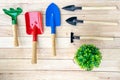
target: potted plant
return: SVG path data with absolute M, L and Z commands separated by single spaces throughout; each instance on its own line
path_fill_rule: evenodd
M 74 57 L 75 64 L 76 62 L 80 67 L 81 68 L 85 70 L 89 71 L 93 70 L 94 67 L 99 67 L 100 64 L 102 59 L 102 56 L 100 51 L 99 48 L 98 49 L 95 45 L 91 44 L 84 44 L 81 46 L 80 47 L 77 51 Z

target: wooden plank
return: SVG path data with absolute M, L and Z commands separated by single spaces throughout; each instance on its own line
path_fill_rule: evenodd
M 117 27 L 119 25 L 119 21 L 120 17 L 119 15 L 111 15 L 105 14 L 107 15 L 102 15 L 98 14 L 100 15 L 72 15 L 75 16 L 79 17 L 78 18 L 78 19 L 85 20 L 89 20 L 101 22 L 107 22 L 112 23 L 110 22 L 118 23 Z M 0 20 L 0 26 L 11 25 L 11 18 L 8 16 L 4 14 L 2 14 L 1 16 L 0 14 L 0 18 L 3 20 Z M 71 24 L 66 23 L 65 20 L 71 17 L 73 17 L 70 15 L 61 15 L 61 26 L 68 26 Z M 19 15 L 18 17 L 18 21 L 19 25 L 25 26 L 25 19 L 24 15 Z M 95 26 L 106 25 L 104 24 L 96 24 L 92 23 L 87 25 Z M 80 26 L 82 24 L 79 24 L 76 26 Z M 44 18 L 42 19 L 45 19 L 45 15 Z M 45 23 L 44 24 L 45 26 Z
M 119 27 L 115 26 L 89 26 L 91 25 L 87 26 L 83 25 L 85 26 L 80 26 L 76 27 L 72 26 L 62 26 L 57 28 L 57 37 L 70 37 L 70 33 L 73 32 L 76 34 L 74 35 L 83 36 L 103 36 L 112 37 L 112 36 L 116 37 L 120 37 L 120 35 L 116 35 L 119 34 L 120 30 Z M 13 36 L 12 27 L 10 26 L 1 26 L 0 28 L 1 32 L 0 37 L 11 37 Z M 26 34 L 26 30 L 25 26 L 19 26 L 19 30 L 18 28 L 19 32 L 19 36 L 21 37 L 30 36 Z M 45 26 L 44 28 L 44 32 L 41 36 L 40 34 L 40 37 L 49 37 L 51 36 L 50 32 L 51 34 L 50 30 L 51 32 L 50 28 L 49 28 Z
M 91 4 L 87 4 L 81 3 L 83 4 L 79 3 L 75 4 L 76 6 L 80 6 L 95 7 L 114 7 L 117 9 L 107 9 L 105 10 L 103 9 L 95 11 L 97 10 L 77 10 L 73 12 L 70 12 L 62 9 L 62 7 L 67 6 L 65 5 L 70 5 L 65 3 L 61 4 L 62 3 L 58 4 L 59 8 L 60 8 L 61 14 L 67 14 L 65 15 L 72 14 L 70 15 L 75 14 L 84 15 L 84 14 L 88 15 L 93 14 L 102 14 L 100 15 L 107 14 L 114 14 L 112 15 L 116 14 L 117 15 L 118 14 L 119 16 L 120 11 L 118 10 L 119 4 L 112 5 L 104 4 L 96 4 L 98 5 L 94 4 L 89 5 Z M 49 4 L 44 2 L 40 2 L 42 3 L 33 3 L 35 4 L 31 3 L 23 3 L 9 4 L 1 4 L 0 2 L 0 8 L 1 10 L 4 9 L 4 8 L 9 9 L 11 7 L 15 8 L 20 7 L 23 9 L 22 15 L 23 14 L 28 11 L 42 11 L 43 14 L 45 14 L 46 9 Z M 1 11 L 0 14 L 5 14 L 3 13 L 5 12 Z M 43 5 L 40 5 L 41 4 Z
M 105 48 L 120 48 L 120 44 L 119 46 L 120 43 L 119 40 L 120 42 L 120 38 L 114 38 L 114 40 L 103 40 L 105 41 L 101 40 L 102 41 L 98 40 L 75 40 L 75 41 L 74 43 L 70 43 L 70 38 L 56 38 L 56 45 L 57 43 L 56 47 L 59 48 L 77 48 L 81 45 L 84 44 L 93 44 L 97 46 L 98 47 L 103 49 L 103 48 L 107 49 Z M 11 37 L 0 37 L 0 48 L 14 48 L 13 45 L 13 38 Z M 17 48 L 31 48 L 32 46 L 32 37 L 19 37 L 20 45 L 21 46 Z M 38 38 L 38 48 L 49 48 L 53 47 L 51 45 L 51 38 Z
M 97 3 L 95 4 L 100 3 L 106 4 L 105 3 L 113 5 L 111 4 L 118 4 L 120 2 L 118 1 L 112 0 L 106 1 L 108 0 L 104 1 L 106 0 L 102 1 L 95 0 L 91 0 L 81 1 L 78 0 L 74 1 L 74 4 L 81 3 L 89 3 L 87 4 L 95 3 L 93 4 Z M 45 0 L 47 1 L 43 0 L 39 1 L 40 0 L 33 0 L 35 1 L 31 0 L 24 0 L 16 1 L 18 0 L 7 1 L 1 0 L 0 3 L 40 3 L 45 1 L 45 3 L 50 3 L 54 1 L 52 0 L 48 0 L 50 1 Z M 63 0 L 57 1 L 59 0 L 54 0 L 55 3 L 62 3 L 60 4 L 65 3 L 69 3 L 70 4 L 71 3 L 72 5 L 73 1 L 74 0 L 64 1 L 63 3 Z
M 0 64 L 3 64 L 1 65 L 0 66 L 0 71 L 10 71 L 8 70 L 12 71 L 10 70 L 14 71 L 15 70 L 19 71 L 23 70 L 21 71 L 25 70 L 29 71 L 30 69 L 30 71 L 39 70 L 37 71 L 42 70 L 81 70 L 78 65 L 74 63 L 73 59 L 71 60 L 38 60 L 38 63 L 34 65 L 32 64 L 31 63 L 31 59 L 6 59 L 8 60 L 4 59 L 0 59 Z M 92 71 L 120 71 L 120 65 L 118 60 L 111 60 L 113 61 L 107 60 L 102 60 L 101 64 L 99 68 L 96 68 Z
M 10 73 L 12 72 L 2 73 L 0 75 L 0 79 L 3 80 L 75 80 L 73 79 L 78 80 L 90 80 L 88 79 L 95 80 L 102 80 L 100 79 L 105 80 L 116 80 L 120 79 L 120 75 L 119 77 L 120 73 L 118 72 L 91 72 L 75 71 L 31 71 L 33 72 L 29 71 L 17 71 L 19 72 L 14 72 Z
M 38 49 L 38 58 L 41 59 L 65 59 L 65 60 L 69 59 L 73 59 L 74 55 L 75 54 L 77 49 L 57 49 L 57 56 L 53 57 L 55 56 L 52 56 L 52 52 L 50 48 L 46 49 Z M 7 48 L 9 49 L 0 49 L 0 59 L 31 59 L 32 52 L 31 54 L 32 49 L 27 48 L 23 49 L 20 48 L 19 50 L 18 48 L 16 49 L 17 48 L 11 49 Z M 120 53 L 119 55 L 120 49 L 100 49 L 102 54 L 103 60 L 108 60 L 113 61 L 111 60 L 116 60 L 120 61 Z
M 120 49 L 119 50 L 120 46 L 119 47 L 120 41 L 120 34 L 120 27 L 119 29 L 120 23 L 120 15 L 119 17 L 120 11 L 120 1 L 114 0 L 101 0 L 103 1 L 95 0 L 88 0 L 84 1 L 76 0 L 75 1 L 71 0 L 64 0 L 66 1 L 60 0 L 14 0 L 8 1 L 4 0 L 0 0 L 0 7 L 1 11 L 4 8 L 15 7 L 13 8 L 19 7 L 23 8 L 23 14 L 18 17 L 19 27 L 19 33 L 20 47 L 16 48 L 13 47 L 13 42 L 11 24 L 11 19 L 3 13 L 3 11 L 0 12 L 0 33 L 1 31 L 0 38 L 0 80 L 62 80 L 60 79 L 67 80 L 74 80 L 72 79 L 79 80 L 111 80 L 116 80 L 120 79 L 120 57 L 120 53 L 119 55 Z M 32 36 L 27 35 L 25 31 L 25 25 L 24 14 L 27 11 L 42 11 L 44 17 L 45 15 L 45 11 L 47 7 L 51 2 L 55 2 L 58 5 L 61 11 L 62 17 L 62 26 L 58 28 L 57 29 L 57 56 L 55 57 L 52 56 L 51 49 L 50 28 L 46 28 L 44 25 L 45 29 L 45 33 L 43 35 L 39 35 L 39 37 L 38 42 L 39 40 L 38 49 L 38 64 L 34 65 L 31 64 L 31 56 L 32 40 Z M 93 70 L 93 72 L 87 72 L 80 69 L 79 68 L 76 64 L 74 64 L 73 60 L 74 52 L 75 54 L 77 48 L 84 43 L 92 43 L 94 44 L 101 49 L 103 57 L 102 63 L 100 67 Z M 118 9 L 116 10 L 102 10 L 98 11 L 94 10 L 88 10 L 90 11 L 85 10 L 72 12 L 66 11 L 61 9 L 64 5 L 65 6 L 70 4 L 74 4 L 77 6 L 114 6 Z M 105 21 L 114 22 L 118 23 L 118 25 L 114 25 L 84 24 L 79 24 L 76 26 L 72 26 L 65 22 L 65 20 L 72 16 L 78 16 L 78 19 L 89 20 Z M 112 41 L 106 41 L 86 40 L 80 40 L 82 41 L 76 40 L 72 45 L 70 42 L 70 33 L 71 31 L 75 32 L 75 35 L 88 36 L 102 36 L 117 37 Z M 45 17 L 43 18 L 45 21 Z
M 13 0 L 9 1 L 5 0 L 0 0 L 0 9 L 14 7 L 14 8 L 19 7 L 23 8 L 23 12 L 19 17 L 18 15 L 19 29 L 19 33 L 20 47 L 17 48 L 13 47 L 13 40 L 12 35 L 13 37 L 11 26 L 11 19 L 1 11 L 0 14 L 0 33 L 1 31 L 0 38 L 0 80 L 63 80 L 74 80 L 72 79 L 79 80 L 119 80 L 120 78 L 120 53 L 119 55 L 120 49 L 119 50 L 120 46 L 119 47 L 120 41 L 120 27 L 119 29 L 120 23 L 120 1 L 118 0 L 84 0 L 86 1 L 77 0 L 73 1 L 73 0 L 24 0 Z M 39 35 L 38 52 L 38 64 L 34 65 L 31 64 L 32 36 L 27 35 L 25 31 L 25 22 L 24 15 L 26 11 L 42 11 L 44 18 L 43 18 L 45 21 L 45 11 L 47 7 L 51 2 L 55 2 L 58 5 L 61 11 L 62 17 L 62 23 L 61 27 L 57 28 L 57 56 L 55 57 L 52 56 L 51 49 L 50 28 L 46 28 L 44 20 L 44 27 L 45 32 L 43 35 Z M 84 43 L 92 43 L 94 44 L 101 49 L 103 58 L 102 63 L 99 68 L 95 68 L 92 72 L 87 72 L 82 70 L 73 62 L 73 58 L 77 48 Z M 70 4 L 74 4 L 77 6 L 89 6 L 87 7 L 94 6 L 114 6 L 118 9 L 116 10 L 86 10 L 71 12 L 63 10 L 61 8 L 65 6 Z M 114 25 L 94 24 L 79 24 L 76 26 L 72 26 L 65 22 L 65 20 L 72 16 L 78 16 L 78 19 L 89 20 L 103 21 L 114 22 L 118 23 L 118 25 Z M 75 35 L 86 36 L 102 36 L 117 37 L 112 41 L 106 41 L 86 40 L 75 40 L 75 42 L 71 44 L 70 41 L 70 33 L 71 31 L 75 32 Z
M 44 49 L 38 49 L 38 58 L 41 59 L 72 59 L 74 55 L 76 49 L 57 49 L 57 54 L 54 58 L 54 56 L 52 56 L 52 49 L 48 48 L 49 49 L 46 48 Z M 28 48 L 21 49 L 23 48 L 19 49 L 11 49 L 7 48 L 9 49 L 0 49 L 0 58 L 3 59 L 15 59 L 13 58 L 18 59 L 30 59 L 32 54 L 32 52 L 31 54 L 32 49 Z M 116 59 L 118 59 L 117 57 Z

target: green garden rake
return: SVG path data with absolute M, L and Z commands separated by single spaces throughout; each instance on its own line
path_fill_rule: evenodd
M 18 7 L 16 10 L 13 8 L 8 9 L 10 10 L 4 9 L 3 8 L 4 13 L 10 16 L 11 16 L 12 20 L 12 26 L 13 30 L 14 44 L 15 47 L 19 46 L 18 39 L 17 26 L 18 26 L 17 23 L 17 16 L 21 14 L 22 13 L 22 9 Z

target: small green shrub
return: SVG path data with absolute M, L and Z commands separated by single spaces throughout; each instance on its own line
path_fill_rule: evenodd
M 100 63 L 101 63 L 102 57 L 100 50 L 99 52 L 99 47 L 98 49 L 95 45 L 91 44 L 83 44 L 77 51 L 74 57 L 74 59 L 75 63 L 76 63 L 83 69 L 89 71 L 93 70 L 94 67 L 99 67 Z

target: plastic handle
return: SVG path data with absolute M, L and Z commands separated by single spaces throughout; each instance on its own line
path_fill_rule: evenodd
M 37 62 L 37 41 L 33 41 L 33 45 L 32 52 L 32 64 L 36 64 Z
M 15 48 L 16 47 L 19 46 L 18 38 L 18 34 L 17 29 L 17 27 L 18 29 L 17 24 L 13 24 L 15 25 L 12 25 L 13 31 L 14 43 Z
M 55 38 L 56 40 L 56 35 L 54 34 L 51 35 L 52 43 L 52 50 L 53 56 L 56 56 L 56 42 Z

